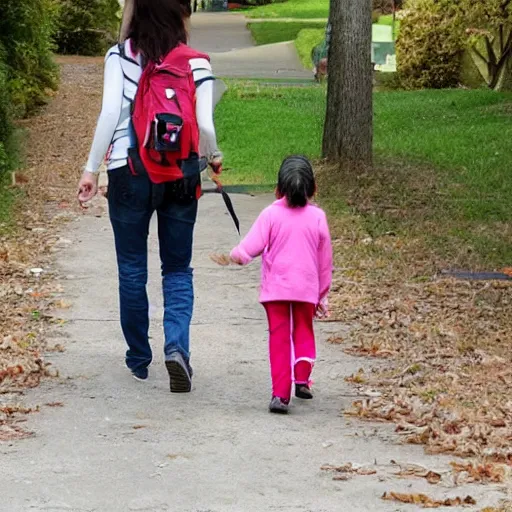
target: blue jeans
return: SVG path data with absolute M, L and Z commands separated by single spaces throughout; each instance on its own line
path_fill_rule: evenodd
M 194 301 L 193 282 L 193 272 L 190 266 L 192 256 L 193 234 L 197 213 L 197 200 L 182 202 L 174 201 L 172 193 L 166 193 L 160 205 L 155 208 L 152 199 L 156 189 L 146 175 L 133 176 L 127 166 L 109 172 L 109 182 L 108 197 L 110 218 L 114 234 L 119 276 L 120 313 L 122 330 L 127 343 L 126 364 L 130 370 L 145 368 L 152 362 L 152 351 L 148 340 L 149 322 L 149 310 L 146 286 L 148 278 L 147 260 L 148 254 L 147 244 L 150 220 L 155 210 L 158 216 L 158 232 L 163 283 L 165 351 L 166 356 L 178 350 L 188 362 L 190 357 L 189 334 Z

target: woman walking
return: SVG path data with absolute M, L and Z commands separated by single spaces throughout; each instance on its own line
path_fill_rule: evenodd
M 190 0 L 133 0 L 131 19 L 127 27 L 127 38 L 125 42 L 110 49 L 106 55 L 103 99 L 101 111 L 88 161 L 79 184 L 79 201 L 86 202 L 93 198 L 98 188 L 98 170 L 106 154 L 109 179 L 108 201 L 110 218 L 114 234 L 119 276 L 120 317 L 123 334 L 127 343 L 126 364 L 134 377 L 140 380 L 147 379 L 152 353 L 148 338 L 149 324 L 147 286 L 148 233 L 151 218 L 156 211 L 157 215 L 164 302 L 165 363 L 169 373 L 171 392 L 190 392 L 192 372 L 190 364 L 189 333 L 194 299 L 191 263 L 193 235 L 198 205 L 196 189 L 200 181 L 199 168 L 195 180 L 179 180 L 155 186 L 146 173 L 134 173 L 129 166 L 129 151 L 133 146 L 131 115 L 139 81 L 145 67 L 159 65 L 174 49 L 183 49 L 187 42 L 186 24 L 191 14 Z M 186 47 L 195 86 L 196 101 L 195 114 L 200 135 L 199 149 L 200 155 L 219 165 L 222 156 L 218 150 L 213 120 L 213 76 L 208 57 Z M 161 198 L 155 203 L 155 195 Z

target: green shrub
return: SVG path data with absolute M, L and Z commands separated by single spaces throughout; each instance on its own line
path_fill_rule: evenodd
M 18 160 L 18 145 L 13 133 L 12 119 L 29 114 L 46 101 L 48 88 L 55 88 L 57 84 L 57 69 L 52 59 L 52 38 L 57 13 L 55 0 L 1 0 L 0 5 L 0 174 L 14 167 Z M 0 176 L 0 187 L 4 181 Z M 6 198 L 2 195 L 2 201 Z
M 319 45 L 325 40 L 325 29 L 302 29 L 299 33 L 295 43 L 301 62 L 306 69 L 310 69 L 314 66 L 312 59 L 312 50 Z
M 374 77 L 375 89 L 379 91 L 384 91 L 397 90 L 401 89 L 401 86 L 399 78 L 398 73 L 394 72 L 382 72 L 378 71 L 374 73 Z
M 3 49 L 4 72 L 6 77 L 8 100 L 14 107 L 16 115 L 21 116 L 31 113 L 34 109 L 44 103 L 46 97 L 45 90 L 49 88 L 55 88 L 57 83 L 57 69 L 52 59 L 53 45 L 52 41 L 56 12 L 56 5 L 54 0 L 3 0 L 0 9 L 0 45 Z M 5 88 L 2 94 L 6 94 Z
M 412 89 L 419 88 L 445 88 L 457 86 L 459 82 L 462 57 L 465 47 L 463 17 L 458 0 L 409 0 L 406 4 L 406 10 L 402 20 L 396 49 L 397 55 L 397 64 L 401 82 L 404 87 Z
M 118 0 L 59 0 L 60 6 L 60 13 L 56 41 L 59 53 L 68 54 L 77 54 L 90 56 L 103 54 L 116 41 L 120 22 L 120 6 Z
M 0 174 L 8 168 L 8 157 L 5 145 L 10 138 L 12 133 L 11 116 L 9 105 L 10 100 L 7 88 L 7 73 L 6 66 L 4 63 L 5 51 L 0 44 Z

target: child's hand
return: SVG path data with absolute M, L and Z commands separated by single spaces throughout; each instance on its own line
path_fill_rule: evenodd
M 229 258 L 232 264 L 233 262 L 236 265 L 243 265 L 243 262 L 242 261 L 232 257 L 231 255 Z
M 315 314 L 316 318 L 321 319 L 329 318 L 330 316 L 327 299 L 324 299 L 317 305 Z

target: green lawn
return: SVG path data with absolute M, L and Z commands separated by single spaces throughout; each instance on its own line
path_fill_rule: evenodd
M 220 145 L 225 155 L 225 163 L 227 171 L 224 179 L 236 184 L 251 184 L 266 185 L 273 189 L 277 170 L 284 156 L 294 153 L 306 153 L 314 157 L 318 156 L 318 149 L 321 143 L 321 133 L 325 91 L 320 87 L 304 86 L 292 87 L 266 86 L 251 82 L 230 82 L 229 90 L 216 110 L 216 123 Z
M 483 90 L 465 91 L 451 90 L 446 91 L 392 92 L 376 94 L 375 114 L 376 118 L 376 130 L 375 149 L 380 154 L 418 159 L 432 164 L 448 173 L 451 182 L 470 194 L 463 194 L 469 217 L 476 218 L 512 219 L 512 209 L 498 201 L 487 200 L 500 195 L 512 193 L 512 174 L 509 169 L 512 162 L 512 146 L 506 142 L 512 110 L 512 95 Z
M 323 18 L 327 19 L 329 14 L 329 0 L 289 0 L 285 2 L 270 4 L 252 9 L 246 13 L 248 17 L 255 18 L 296 18 L 300 19 L 311 18 Z
M 291 41 L 295 40 L 301 31 L 305 29 L 316 29 L 324 33 L 325 33 L 325 22 L 263 22 L 249 23 L 248 26 L 257 45 L 271 44 L 286 41 Z
M 421 185 L 428 178 L 423 169 L 433 172 L 441 192 L 439 197 L 446 203 L 440 216 L 453 216 L 455 237 L 472 239 L 477 250 L 485 251 L 494 235 L 487 230 L 496 230 L 496 236 L 510 232 L 512 185 L 512 147 L 509 136 L 512 113 L 512 95 L 483 90 L 434 90 L 414 92 L 375 92 L 375 159 L 402 172 L 407 167 L 406 181 L 415 183 L 414 193 L 423 201 L 435 203 L 437 198 L 429 197 L 430 189 Z M 224 178 L 232 183 L 246 183 L 273 186 L 277 170 L 282 159 L 290 153 L 303 153 L 314 159 L 320 156 L 324 109 L 325 89 L 319 86 L 305 87 L 274 87 L 235 82 L 218 108 L 217 119 L 220 147 L 225 151 L 227 171 Z M 512 245 L 505 241 L 494 248 L 496 260 L 512 259 Z
M 305 69 L 311 69 L 313 66 L 313 62 L 311 56 L 312 50 L 324 40 L 325 36 L 325 29 L 314 29 L 305 29 L 299 32 L 298 36 L 295 41 L 295 45 L 300 59 Z

